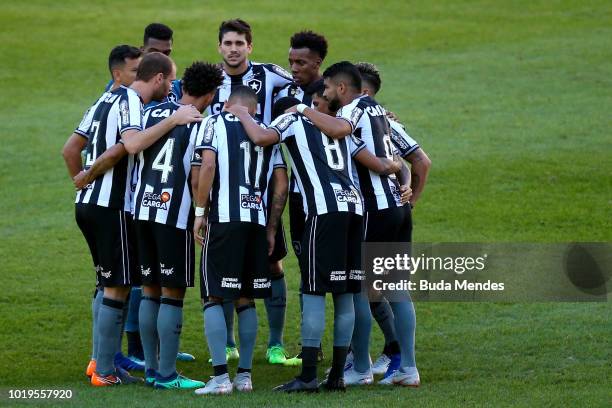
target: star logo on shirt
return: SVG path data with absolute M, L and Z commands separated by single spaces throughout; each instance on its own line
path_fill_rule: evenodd
M 252 79 L 247 82 L 247 86 L 248 86 L 256 93 L 257 93 L 261 90 L 262 86 L 262 82 L 260 80 L 256 79 Z

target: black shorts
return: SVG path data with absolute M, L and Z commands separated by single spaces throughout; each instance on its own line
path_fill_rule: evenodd
M 405 242 L 405 239 L 400 239 L 405 231 L 404 223 L 406 211 L 403 207 L 393 207 L 382 210 L 367 211 L 364 215 L 364 242 Z
M 290 232 L 292 244 L 296 257 L 300 256 L 302 248 L 301 245 L 305 227 L 306 217 L 303 206 L 303 201 L 301 193 L 290 192 L 289 195 Z
M 275 245 L 272 253 L 269 257 L 268 262 L 277 262 L 283 259 L 287 255 L 288 251 L 286 243 L 285 232 L 283 223 L 281 218 L 279 222 L 275 238 Z
M 267 252 L 268 247 L 265 227 L 254 223 L 246 222 L 228 222 L 226 223 L 212 223 L 208 225 L 202 256 L 201 271 L 201 295 L 204 300 L 210 296 L 234 300 L 240 297 L 253 298 L 265 298 L 271 296 L 271 284 Z
M 142 284 L 149 286 L 158 286 L 172 288 L 194 287 L 194 267 L 195 261 L 193 231 L 185 230 L 171 226 L 149 221 L 136 220 L 134 223 L 136 232 L 138 252 L 138 271 L 141 276 Z
M 75 215 L 76 221 L 89 247 L 96 272 L 96 286 L 109 287 L 140 285 L 140 280 L 136 270 L 136 257 L 132 219 L 130 214 L 121 209 L 114 209 L 91 204 L 75 204 Z
M 410 204 L 399 207 L 394 207 L 382 210 L 370 211 L 366 212 L 364 219 L 365 242 L 410 242 L 412 229 L 411 212 Z M 384 275 L 383 281 L 387 283 L 398 283 L 410 279 L 410 273 L 407 271 L 400 271 L 395 270 L 388 272 Z M 382 277 L 368 273 L 366 280 L 366 284 L 363 288 L 367 293 L 373 286 L 374 281 Z M 389 299 L 397 299 L 398 292 L 394 291 L 381 291 L 381 294 Z
M 302 250 L 300 258 L 301 284 L 302 293 L 306 294 L 323 295 L 327 293 L 356 293 L 360 291 L 364 275 L 361 265 L 361 248 L 363 225 L 362 217 L 353 213 L 343 212 L 335 212 L 316 216 L 308 216 L 305 225 L 305 231 L 302 242 Z

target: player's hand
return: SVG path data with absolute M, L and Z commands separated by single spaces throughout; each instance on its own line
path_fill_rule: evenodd
M 249 112 L 247 107 L 235 103 L 233 104 L 229 104 L 225 103 L 223 109 L 223 110 L 228 112 L 237 117 L 237 118 L 244 117 L 244 115 L 250 116 Z
M 203 118 L 202 114 L 192 105 L 182 105 L 172 116 L 177 126 L 191 123 L 196 122 L 201 122 Z
M 395 154 L 393 156 L 393 164 L 392 173 L 396 173 L 400 171 L 401 171 L 403 164 L 402 158 Z
M 410 186 L 408 185 L 401 185 L 400 188 L 400 202 L 403 206 L 404 205 L 410 202 L 410 198 L 412 197 L 412 190 Z
M 194 236 L 197 242 L 202 246 L 204 246 L 204 236 L 206 235 L 207 223 L 207 218 L 203 216 L 196 216 L 194 222 L 193 230 Z
M 271 229 L 272 228 L 267 228 L 266 231 L 267 238 L 268 244 L 268 256 L 271 256 L 273 252 L 275 245 L 275 241 L 276 231 Z
M 73 179 L 74 186 L 77 191 L 81 190 L 86 187 L 89 183 L 87 171 L 83 170 L 77 174 Z
M 297 105 L 295 105 L 291 107 L 287 109 L 286 109 L 284 113 L 297 113 Z
M 389 111 L 387 111 L 387 117 L 392 120 L 399 123 L 400 121 L 399 117 L 393 112 Z

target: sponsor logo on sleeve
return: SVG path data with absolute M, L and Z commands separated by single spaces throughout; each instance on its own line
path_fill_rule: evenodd
M 124 99 L 120 101 L 119 106 L 119 111 L 120 113 L 122 126 L 129 126 L 130 122 L 129 113 L 129 108 L 128 101 Z
M 297 116 L 293 114 L 289 114 L 281 119 L 274 127 L 280 131 L 282 133 L 288 129 L 293 122 L 297 121 Z
M 355 128 L 356 127 L 363 113 L 363 109 L 359 108 L 360 107 L 355 107 L 351 112 L 349 119 Z
M 288 79 L 292 78 L 292 75 L 288 72 L 282 68 L 276 65 L 272 65 L 272 70 L 279 75 L 287 78 Z
M 212 140 L 214 133 L 214 127 L 216 120 L 216 118 L 211 118 L 207 123 L 205 128 L 204 131 L 203 143 L 210 143 Z

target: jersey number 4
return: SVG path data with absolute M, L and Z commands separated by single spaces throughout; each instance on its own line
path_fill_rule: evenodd
M 161 182 L 165 184 L 168 180 L 169 174 L 173 171 L 173 167 L 171 163 L 175 140 L 173 138 L 169 138 L 166 142 L 153 161 L 152 165 L 152 169 L 158 171 L 162 171 L 161 178 Z

